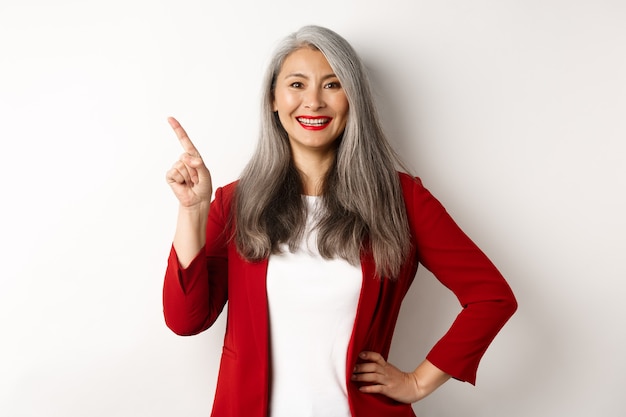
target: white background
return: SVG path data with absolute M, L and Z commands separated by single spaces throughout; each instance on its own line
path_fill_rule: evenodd
M 256 143 L 261 75 L 276 41 L 305 24 L 320 24 L 336 30 L 354 45 L 372 71 L 380 106 L 395 147 L 466 231 L 503 271 L 518 297 L 520 309 L 496 339 L 482 362 L 476 387 L 454 380 L 414 407 L 419 416 L 515 417 L 580 416 L 623 417 L 626 413 L 626 302 L 626 237 L 626 4 L 619 0 L 373 0 L 264 1 L 2 0 L 0 7 L 0 178 L 2 182 L 0 302 L 0 415 L 5 416 L 207 416 L 211 406 L 223 333 L 223 320 L 202 335 L 183 339 L 167 330 L 162 320 L 161 285 L 175 221 L 176 204 L 163 175 L 182 151 L 165 120 L 170 114 L 179 118 L 203 154 L 217 186 L 235 180 Z M 447 328 L 459 309 L 453 296 L 426 271 L 421 270 L 401 312 L 390 360 L 407 370 L 412 369 Z

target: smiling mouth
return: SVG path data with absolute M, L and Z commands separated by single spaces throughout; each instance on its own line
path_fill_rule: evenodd
M 295 118 L 300 124 L 303 128 L 317 130 L 325 128 L 330 122 L 333 119 L 329 117 L 306 117 L 301 116 Z

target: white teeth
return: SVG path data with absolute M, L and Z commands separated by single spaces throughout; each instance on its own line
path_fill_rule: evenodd
M 325 124 L 329 122 L 329 118 L 315 119 L 301 118 L 297 118 L 298 121 L 304 125 L 311 126 L 320 126 Z

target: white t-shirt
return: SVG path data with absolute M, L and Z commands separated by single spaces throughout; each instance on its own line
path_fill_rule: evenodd
M 290 253 L 285 244 L 281 254 L 270 255 L 267 276 L 267 288 L 270 324 L 271 380 L 269 417 L 350 417 L 346 383 L 346 371 L 347 349 L 352 332 L 362 284 L 362 267 L 352 265 L 342 259 L 325 260 L 319 254 L 316 243 L 317 233 L 314 227 L 319 197 L 305 196 L 308 208 L 307 227 L 303 242 L 295 253 Z

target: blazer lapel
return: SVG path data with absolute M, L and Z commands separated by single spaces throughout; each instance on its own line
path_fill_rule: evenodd
M 253 338 L 264 360 L 269 360 L 268 352 L 269 340 L 269 316 L 267 302 L 267 291 L 266 280 L 268 260 L 264 259 L 262 261 L 251 263 L 248 270 L 249 274 L 244 282 L 247 288 L 250 313 L 249 317 L 254 318 L 256 324 L 252 327 L 253 333 Z
M 376 276 L 375 267 L 375 263 L 370 253 L 364 253 L 361 258 L 361 264 L 363 275 L 362 287 L 356 315 L 353 333 L 348 350 L 348 355 L 349 361 L 357 357 L 361 350 L 367 349 L 366 343 L 371 324 L 379 302 L 380 291 L 383 280 Z M 355 363 L 347 363 L 350 369 Z

